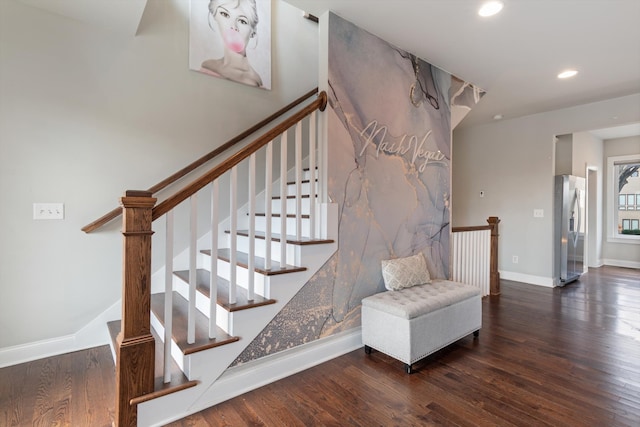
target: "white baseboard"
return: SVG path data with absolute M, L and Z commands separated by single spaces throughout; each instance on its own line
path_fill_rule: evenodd
M 117 302 L 110 307 L 77 332 L 70 335 L 13 346 L 0 349 L 0 368 L 58 355 L 80 350 L 108 344 L 110 339 L 106 323 L 111 320 L 120 319 L 121 303 Z
M 228 369 L 218 380 L 214 387 L 219 390 L 216 394 L 220 399 L 215 404 L 297 373 L 362 347 L 362 339 L 361 326 L 351 330 L 295 347 L 289 350 L 281 352 Z M 235 393 L 228 393 L 231 389 Z
M 640 262 L 634 261 L 622 260 L 608 259 L 604 259 L 603 261 L 604 265 L 612 266 L 629 268 L 640 269 Z
M 143 403 L 138 406 L 138 417 L 139 425 L 159 426 L 182 418 L 281 379 L 297 373 L 362 347 L 361 327 L 359 327 L 332 336 L 314 341 L 228 369 L 211 385 L 206 389 L 202 390 L 196 400 L 185 410 L 181 408 L 168 408 L 171 404 L 168 400 L 158 399 Z
M 73 351 L 75 340 L 75 335 L 69 335 L 60 337 L 13 346 L 0 349 L 0 368 L 6 367 L 39 359 L 66 353 Z
M 599 268 L 605 265 L 603 259 L 597 259 L 594 265 L 590 265 L 587 267 L 592 268 Z
M 554 287 L 554 283 L 553 278 L 549 277 L 530 275 L 516 272 L 504 271 L 500 271 L 500 279 L 515 281 L 534 285 L 546 287 Z

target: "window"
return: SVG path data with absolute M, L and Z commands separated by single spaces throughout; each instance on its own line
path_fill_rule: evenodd
M 640 243 L 640 155 L 608 157 L 608 173 L 609 181 L 607 190 L 609 194 L 608 225 L 608 240 L 613 241 L 618 241 L 630 243 Z
M 618 209 L 621 210 L 626 210 L 626 195 L 619 195 L 618 200 L 619 198 L 619 204 Z

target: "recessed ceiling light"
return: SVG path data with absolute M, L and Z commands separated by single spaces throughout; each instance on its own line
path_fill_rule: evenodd
M 562 72 L 557 75 L 558 78 L 563 79 L 569 78 L 575 76 L 578 72 L 578 71 L 573 69 L 569 69 Z
M 503 6 L 503 1 L 488 1 L 482 5 L 478 12 L 479 16 L 486 17 L 492 16 L 498 13 L 502 10 Z

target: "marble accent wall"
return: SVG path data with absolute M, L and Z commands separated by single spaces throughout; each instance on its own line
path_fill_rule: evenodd
M 331 13 L 329 20 L 329 63 L 328 152 L 329 199 L 339 204 L 339 250 L 248 347 L 235 363 L 241 363 L 359 326 L 361 299 L 384 290 L 380 260 L 423 253 L 432 277 L 446 278 L 449 274 L 450 230 L 450 176 L 452 119 L 456 125 L 483 94 L 481 90 L 394 46 Z

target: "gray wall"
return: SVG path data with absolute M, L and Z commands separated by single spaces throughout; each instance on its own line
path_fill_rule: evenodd
M 499 266 L 503 278 L 550 286 L 553 278 L 553 251 L 552 238 L 554 154 L 554 136 L 636 122 L 640 116 L 640 94 L 628 96 L 590 104 L 476 126 L 459 128 L 454 131 L 453 144 L 453 179 L 452 202 L 453 226 L 484 224 L 488 216 L 497 216 L 501 218 L 500 231 Z M 544 218 L 533 218 L 533 209 L 544 209 Z M 485 191 L 485 197 L 479 198 L 480 189 Z M 511 262 L 514 255 L 518 257 L 518 264 Z
M 318 25 L 303 19 L 300 11 L 285 3 L 274 0 L 272 14 L 272 91 L 264 91 L 188 70 L 188 2 L 176 0 L 149 0 L 136 37 L 123 36 L 9 0 L 0 3 L 0 192 L 3 202 L 0 206 L 1 235 L 0 246 L 0 349 L 74 334 L 121 297 L 121 238 L 117 222 L 97 234 L 85 235 L 79 228 L 116 206 L 124 189 L 145 189 L 182 167 L 314 87 L 317 81 Z M 63 221 L 34 221 L 31 214 L 33 202 L 64 202 L 66 211 Z

